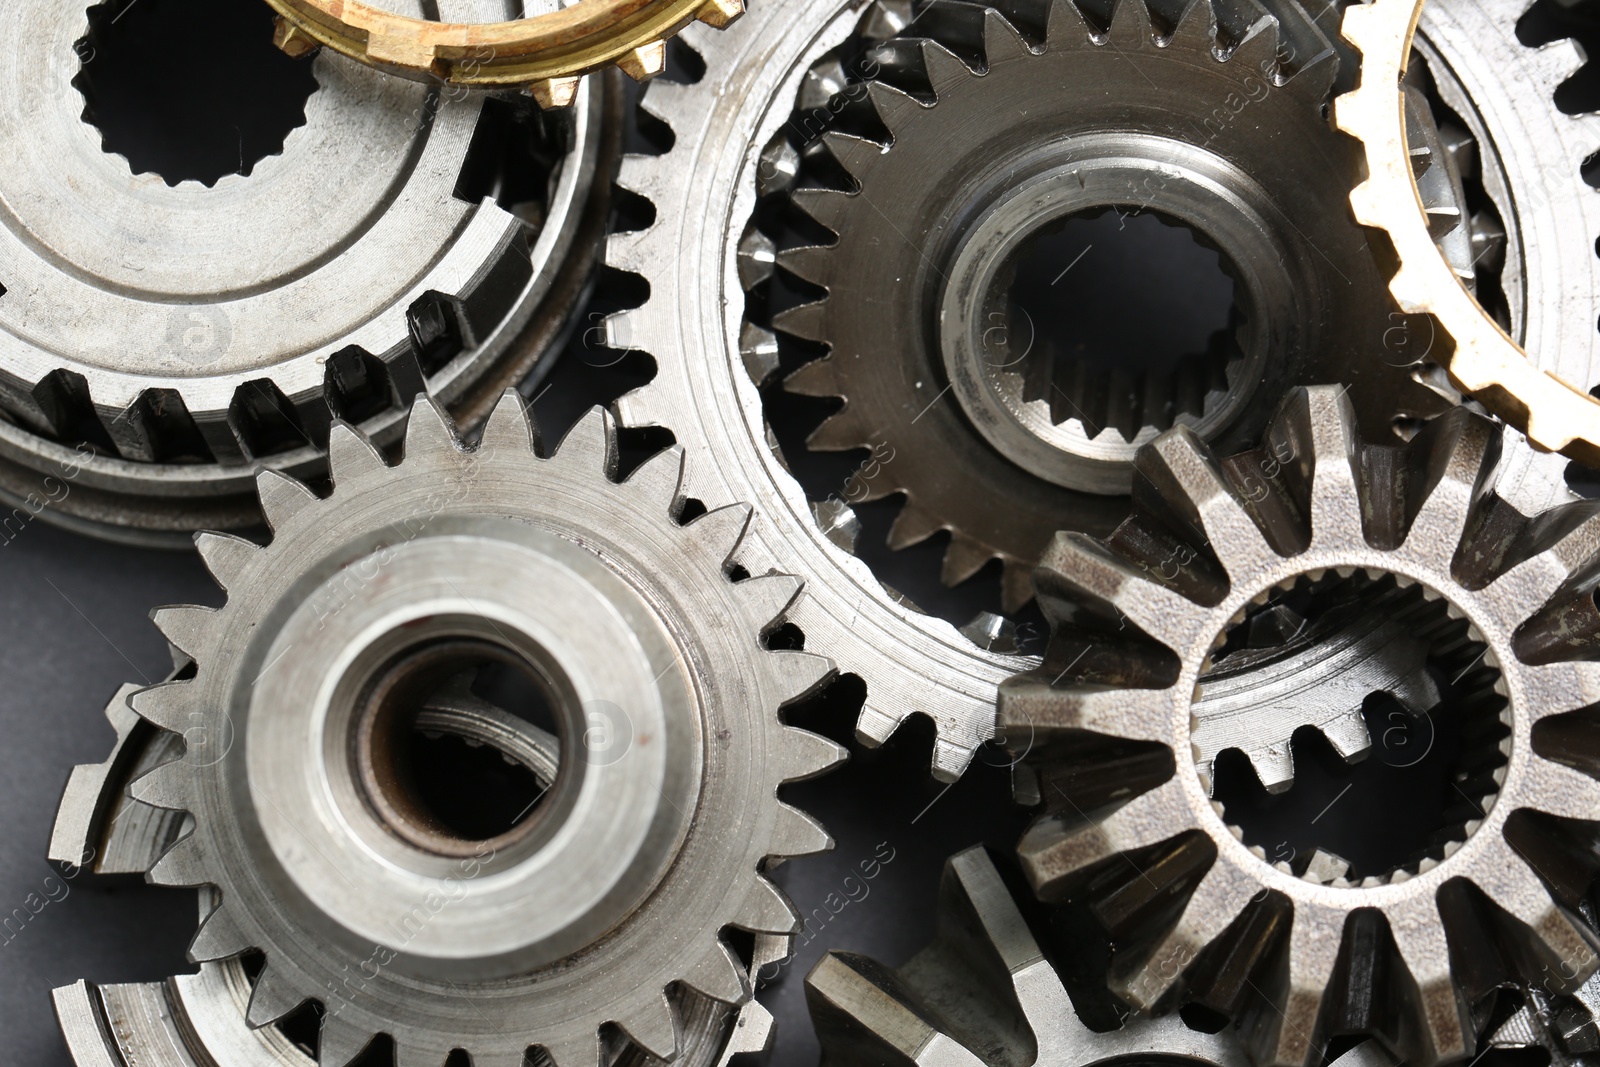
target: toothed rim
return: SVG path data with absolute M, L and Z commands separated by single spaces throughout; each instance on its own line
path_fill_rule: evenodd
M 267 959 L 251 998 L 252 1026 L 280 1018 L 310 998 L 324 1001 L 323 1063 L 341 1066 L 377 1033 L 389 1033 L 401 1048 L 441 1061 L 458 1046 L 488 1061 L 541 1046 L 560 1067 L 586 1067 L 599 1061 L 601 1025 L 614 1024 L 655 1056 L 672 1057 L 680 1025 L 665 991 L 677 984 L 728 1004 L 749 999 L 749 977 L 719 937 L 726 926 L 783 935 L 795 927 L 793 908 L 761 872 L 767 860 L 832 847 L 818 824 L 775 798 L 780 783 L 821 773 L 844 758 L 839 745 L 782 723 L 777 708 L 816 689 L 832 671 L 829 661 L 812 653 L 762 651 L 759 635 L 780 621 L 799 587 L 798 580 L 762 569 L 737 584 L 726 576 L 748 531 L 749 509 L 728 506 L 680 526 L 681 453 L 672 449 L 651 459 L 623 484 L 608 480 L 616 462 L 615 427 L 598 411 L 582 421 L 548 459 L 538 458 L 522 400 L 510 391 L 490 418 L 480 447 L 465 450 L 439 407 L 419 399 L 407 429 L 405 462 L 389 468 L 367 439 L 344 423 L 335 426 L 332 454 L 334 493 L 324 500 L 275 471 L 260 474 L 262 502 L 275 536 L 266 548 L 219 534 L 196 539 L 203 556 L 229 597 L 223 609 L 163 608 L 155 619 L 171 641 L 198 664 L 195 678 L 141 690 L 130 699 L 135 712 L 159 727 L 221 737 L 214 709 L 235 706 L 228 694 L 251 683 L 240 650 L 285 618 L 283 605 L 306 595 L 280 560 L 322 559 L 334 545 L 401 524 L 477 515 L 502 516 L 581 545 L 661 613 L 661 625 L 676 636 L 679 673 L 692 664 L 706 761 L 691 827 L 654 891 L 601 942 L 511 983 L 444 982 L 379 966 L 352 997 L 337 982 L 363 960 L 294 926 L 294 909 L 318 905 L 271 892 L 257 865 L 272 859 L 238 843 L 250 816 L 227 798 L 243 770 L 237 746 L 208 754 L 203 747 L 142 777 L 130 789 L 143 802 L 191 812 L 197 826 L 158 860 L 149 877 L 158 884 L 215 886 L 221 897 L 190 948 L 196 962 L 224 959 L 256 947 Z M 458 1007 L 462 988 L 478 997 L 479 1012 L 463 1017 Z M 708 601 L 709 618 L 685 618 L 686 605 Z M 639 975 L 625 961 L 648 961 Z
M 1414 481 L 1380 490 L 1366 476 L 1384 463 L 1355 433 L 1353 412 L 1341 389 L 1319 387 L 1292 393 L 1267 438 L 1279 449 L 1264 481 L 1245 466 L 1225 466 L 1190 433 L 1178 428 L 1145 448 L 1140 463 L 1173 515 L 1194 522 L 1211 561 L 1162 583 L 1137 566 L 1138 535 L 1108 543 L 1063 533 L 1040 572 L 1054 623 L 1064 623 L 1071 604 L 1099 603 L 1113 632 L 1118 617 L 1149 639 L 1129 654 L 1177 676 L 1141 689 L 1119 682 L 1054 684 L 1049 667 L 1001 686 L 1001 725 L 1029 722 L 1042 747 L 1053 730 L 1085 731 L 1146 743 L 1168 755 L 1188 751 L 1193 694 L 1218 634 L 1261 593 L 1300 574 L 1369 570 L 1412 581 L 1437 592 L 1467 620 L 1498 667 L 1511 727 L 1499 797 L 1462 846 L 1434 867 L 1356 888 L 1317 884 L 1271 866 L 1234 837 L 1186 760 L 1164 765 L 1151 756 L 1140 784 L 1129 777 L 1126 803 L 1094 816 L 1045 815 L 1027 833 L 1019 850 L 1037 890 L 1053 897 L 1097 865 L 1150 848 L 1174 860 L 1161 876 L 1174 894 L 1192 885 L 1175 924 L 1125 948 L 1112 983 L 1119 993 L 1146 1010 L 1171 1004 L 1204 951 L 1230 936 L 1230 924 L 1255 904 L 1280 895 L 1293 908 L 1282 971 L 1261 972 L 1271 1007 L 1254 1037 L 1259 1062 L 1298 1065 L 1320 1054 L 1320 1029 L 1333 1011 L 1325 1001 L 1349 917 L 1367 908 L 1385 916 L 1401 960 L 1396 1008 L 1418 1036 L 1402 1052 L 1412 1063 L 1429 1064 L 1469 1053 L 1474 1039 L 1452 958 L 1477 949 L 1457 920 L 1445 919 L 1440 891 L 1454 879 L 1467 879 L 1512 917 L 1506 935 L 1523 939 L 1533 959 L 1565 959 L 1580 979 L 1597 965 L 1594 935 L 1552 895 L 1543 872 L 1504 833 L 1511 813 L 1528 808 L 1566 820 L 1600 819 L 1600 781 L 1534 749 L 1534 725 L 1571 712 L 1592 710 L 1600 693 L 1600 666 L 1572 658 L 1530 666 L 1515 654 L 1528 623 L 1582 579 L 1600 549 L 1600 509 L 1578 504 L 1506 532 L 1503 524 L 1484 534 L 1499 443 L 1494 425 L 1461 409 L 1437 421 L 1405 453 Z M 1488 570 L 1468 586 L 1456 573 L 1467 566 Z M 1067 770 L 1075 764 L 1066 752 L 1054 758 Z

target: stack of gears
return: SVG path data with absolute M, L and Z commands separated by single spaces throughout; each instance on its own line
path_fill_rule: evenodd
M 80 1067 L 714 1066 L 773 1045 L 753 975 L 793 954 L 802 919 L 768 873 L 833 841 L 779 789 L 840 765 L 848 749 L 786 720 L 847 674 L 864 690 L 854 737 L 876 747 L 916 716 L 933 723 L 932 777 L 955 783 L 981 751 L 1004 752 L 1017 802 L 1036 813 L 1013 855 L 969 848 L 946 863 L 934 940 L 901 967 L 831 950 L 805 980 L 824 1063 L 1066 1067 L 1154 1060 L 1233 1067 L 1432 1067 L 1526 1046 L 1565 1066 L 1600 1050 L 1600 507 L 1581 498 L 1600 459 L 1600 196 L 1585 179 L 1600 122 L 1557 106 L 1585 54 L 1560 28 L 1583 14 L 1540 0 L 835 0 L 248 0 L 275 61 L 304 81 L 304 121 L 248 167 L 204 180 L 164 181 L 96 119 L 118 95 L 99 52 L 134 0 L 79 6 L 12 0 L 4 114 L 18 148 L 0 161 L 0 493 L 11 513 L 150 548 L 194 545 L 227 597 L 223 608 L 162 608 L 171 677 L 114 695 L 112 754 L 72 772 L 50 842 L 54 862 L 199 891 L 191 972 L 160 982 L 56 989 L 60 1029 Z M 1051 252 L 1086 222 L 1110 235 L 1156 222 L 1222 270 L 1233 308 L 1201 344 L 1166 354 L 1142 315 L 1107 345 L 1062 328 L 1099 310 L 1057 286 L 1101 269 Z M 601 291 L 627 294 L 602 322 L 606 351 L 647 356 L 655 375 L 551 441 L 529 407 Z M 1296 774 L 1379 790 L 1353 774 L 1380 763 L 1424 779 L 1402 813 L 1368 797 L 1365 823 L 1310 808 Z M 441 739 L 497 758 L 489 776 L 526 787 L 466 802 L 425 767 Z M 935 611 L 894 588 L 927 564 Z M 817 485 L 835 451 L 854 469 L 842 486 Z

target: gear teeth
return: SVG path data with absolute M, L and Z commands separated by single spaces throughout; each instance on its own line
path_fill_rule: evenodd
M 829 658 L 808 652 L 783 650 L 769 652 L 766 664 L 779 680 L 780 704 L 785 705 L 802 699 L 823 686 L 835 673 L 834 663 Z
M 259 1028 L 283 1018 L 291 1013 L 308 999 L 304 995 L 296 993 L 293 982 L 280 977 L 280 970 L 269 960 L 255 981 L 247 1010 L 247 1021 L 252 1028 Z
M 664 993 L 658 994 L 630 1012 L 627 1017 L 616 1020 L 617 1025 L 636 1043 L 659 1060 L 671 1061 L 680 1049 L 679 1031 L 672 1009 Z
M 1338 530 L 1351 514 L 1364 514 L 1357 488 L 1356 465 L 1357 430 L 1353 408 L 1343 390 L 1320 386 L 1294 391 L 1285 403 L 1271 437 L 1288 439 L 1292 451 L 1294 468 L 1311 481 L 1311 520 L 1313 535 L 1322 530 Z
M 867 95 L 881 122 L 892 137 L 897 135 L 914 116 L 926 110 L 926 106 L 910 95 L 884 82 L 874 81 L 867 83 Z
M 930 774 L 937 781 L 951 785 L 962 776 L 971 762 L 976 752 L 975 747 L 956 743 L 943 733 L 935 737 L 930 765 Z
M 666 45 L 664 40 L 656 40 L 634 49 L 617 60 L 617 66 L 637 82 L 644 82 L 653 78 L 665 69 L 666 61 Z
M 739 242 L 736 257 L 740 284 L 747 291 L 772 278 L 777 257 L 776 246 L 772 239 L 753 225 L 746 229 Z
M 871 164 L 874 159 L 886 153 L 887 147 L 869 139 L 831 130 L 823 133 L 821 141 L 835 161 L 847 172 L 854 176 Z
M 776 265 L 784 271 L 805 282 L 824 287 L 829 279 L 832 250 L 829 246 L 812 245 L 787 249 L 777 255 Z
M 803 583 L 798 577 L 784 574 L 774 574 L 750 578 L 735 584 L 736 593 L 747 606 L 749 619 L 754 629 L 765 632 L 779 621 L 800 593 Z
M 902 507 L 888 533 L 887 542 L 890 548 L 897 551 L 920 543 L 947 528 L 936 516 L 909 502 Z
M 1237 65 L 1270 78 L 1278 66 L 1280 39 L 1277 21 L 1269 17 L 1265 17 L 1253 24 L 1229 54 L 1227 62 L 1230 66 Z
M 560 1039 L 553 1039 L 541 1046 L 555 1067 L 593 1067 L 600 1062 L 601 1053 L 598 1032 L 591 1034 L 581 1034 L 567 1035 Z
M 924 38 L 914 44 L 918 51 L 917 60 L 935 98 L 941 97 L 973 77 L 973 73 L 964 61 L 938 41 Z
M 744 14 L 745 9 L 744 0 L 707 0 L 698 10 L 696 16 L 698 21 L 716 29 L 725 29 Z
M 183 888 L 194 888 L 207 885 L 205 860 L 199 838 L 191 832 L 171 845 L 160 857 L 147 873 L 147 879 L 151 884 Z
M 957 535 L 953 535 L 944 555 L 941 570 L 941 580 L 945 586 L 954 587 L 968 580 L 978 573 L 995 555 L 993 550 L 972 540 Z
M 683 449 L 677 445 L 662 450 L 647 459 L 630 475 L 625 484 L 639 492 L 653 504 L 648 505 L 675 516 L 681 511 L 683 500 L 682 490 L 685 461 Z
M 1468 1005 L 1452 976 L 1449 947 L 1434 901 L 1426 904 L 1433 914 L 1408 922 L 1399 917 L 1389 924 L 1399 955 L 1415 986 L 1422 1028 L 1415 1040 L 1422 1046 L 1412 1058 L 1427 1063 L 1461 1061 L 1472 1053 L 1475 1033 Z
M 528 91 L 541 108 L 547 111 L 564 109 L 573 106 L 582 80 L 576 77 L 558 77 L 535 81 L 528 85 Z
M 152 612 L 151 616 L 156 626 L 171 644 L 193 659 L 203 644 L 206 636 L 215 626 L 218 610 L 199 606 L 187 605 L 162 607 Z
M 1213 49 L 1217 34 L 1216 16 L 1211 0 L 1191 0 L 1181 13 L 1171 33 L 1166 40 L 1166 46 L 1176 52 L 1192 52 L 1198 54 Z
M 354 480 L 366 474 L 387 469 L 387 465 L 382 454 L 367 436 L 345 421 L 336 419 L 330 428 L 328 449 L 330 476 L 336 486 L 348 480 Z
M 597 406 L 588 411 L 558 444 L 555 452 L 545 462 L 560 465 L 566 469 L 575 469 L 587 472 L 598 472 L 608 479 L 614 479 L 619 461 L 614 419 L 604 408 Z
M 1319 107 L 1328 100 L 1338 79 L 1342 62 L 1338 53 L 1330 48 L 1296 70 L 1286 84 L 1291 91 Z
M 904 720 L 874 708 L 866 704 L 859 715 L 854 733 L 857 741 L 867 748 L 876 748 L 887 742 Z
M 760 388 L 780 369 L 780 351 L 776 335 L 765 328 L 746 321 L 741 327 L 740 342 L 740 352 L 743 364 L 752 382 Z
M 340 1022 L 332 1013 L 324 1016 L 319 1032 L 317 1067 L 347 1067 L 365 1053 L 376 1035 L 362 1032 Z
M 790 203 L 815 222 L 837 234 L 850 207 L 849 200 L 853 193 L 829 188 L 809 186 L 797 189 L 790 195 Z
M 827 738 L 807 730 L 785 726 L 777 753 L 777 778 L 779 782 L 795 782 L 817 777 L 848 760 L 848 750 Z
M 843 396 L 836 374 L 836 368 L 833 360 L 837 357 L 829 356 L 805 364 L 786 377 L 783 384 L 785 391 L 796 395 L 825 398 L 837 398 Z
M 1073 0 L 1051 0 L 1046 20 L 1046 40 L 1051 48 L 1064 47 L 1070 48 L 1089 44 L 1095 40 L 1095 34 L 1083 12 Z
M 1532 50 L 1532 64 L 1539 75 L 1541 87 L 1545 96 L 1553 97 L 1560 86 L 1578 73 L 1586 63 L 1586 56 L 1577 42 L 1569 38 L 1563 38 L 1548 43 Z
M 231 910 L 224 902 L 213 909 L 203 921 L 191 942 L 188 951 L 189 959 L 197 964 L 232 958 L 254 948 L 232 915 Z
M 409 461 L 420 456 L 450 457 L 464 450 L 455 426 L 448 413 L 432 398 L 422 393 L 413 402 L 406 428 L 404 456 Z
M 182 691 L 178 688 L 192 683 L 186 681 L 171 681 L 140 689 L 127 698 L 128 704 L 140 717 L 160 728 L 180 734 L 191 724 L 187 721 Z
M 737 910 L 733 925 L 754 934 L 790 935 L 794 933 L 798 925 L 796 914 L 786 895 L 764 876 L 757 874 L 752 877 L 744 902 Z
M 797 857 L 830 851 L 834 847 L 835 841 L 817 821 L 794 807 L 780 802 L 778 806 L 778 818 L 773 833 L 769 855 L 783 857 Z
M 747 534 L 753 515 L 753 510 L 746 504 L 732 504 L 707 513 L 687 524 L 685 528 L 704 552 L 715 557 L 719 565 L 725 565 L 734 559 Z
M 238 582 L 241 576 L 262 550 L 260 546 L 244 538 L 232 535 L 209 532 L 202 532 L 195 535 L 195 545 L 208 571 L 219 586 L 225 591 Z
M 938 1061 L 954 1067 L 976 1067 L 983 1063 L 960 1046 L 940 1045 L 938 1030 L 911 1007 L 892 975 L 870 958 L 835 950 L 827 952 L 806 978 L 806 998 L 816 1028 L 825 1048 L 844 1041 L 854 1051 L 870 1051 L 871 1062 L 884 1067 L 918 1067 L 923 1051 L 934 1047 L 947 1054 Z
M 539 445 L 539 434 L 525 399 L 515 389 L 507 389 L 500 398 L 485 424 L 477 450 L 481 457 L 505 456 L 519 458 L 537 453 Z
M 1033 53 L 1015 25 L 998 10 L 991 8 L 985 8 L 983 26 L 983 46 L 987 65 L 991 67 L 1032 57 Z
M 1005 558 L 1003 562 L 1002 581 L 1002 609 L 1008 614 L 1014 614 L 1022 610 L 1034 597 L 1031 566 L 1017 560 Z
M 1126 48 L 1141 49 L 1153 43 L 1155 38 L 1152 19 L 1145 0 L 1116 0 L 1109 26 L 1106 33 L 1106 43 L 1115 48 Z
M 828 321 L 827 305 L 824 300 L 791 307 L 773 317 L 772 324 L 776 330 L 794 337 L 819 343 L 826 342 Z
M 823 421 L 808 437 L 806 443 L 808 450 L 816 452 L 837 452 L 868 448 L 872 445 L 871 434 L 861 424 L 858 411 L 850 406 L 847 401 L 846 406 Z M 874 495 L 862 499 L 875 499 Z
M 1434 442 L 1428 459 L 1424 498 L 1407 538 L 1420 537 L 1423 546 L 1449 559 L 1463 540 L 1474 511 L 1491 483 L 1500 456 L 1500 432 L 1489 420 L 1474 417 L 1458 409 L 1438 421 L 1435 426 L 1441 437 Z
M 290 521 L 304 508 L 317 502 L 317 497 L 309 488 L 299 481 L 272 469 L 263 469 L 256 475 L 257 489 L 263 513 L 269 527 L 275 531 Z
M 718 941 L 688 971 L 683 980 L 687 985 L 708 997 L 724 1004 L 737 1004 L 746 1001 L 751 995 L 750 983 L 745 970 L 726 946 Z

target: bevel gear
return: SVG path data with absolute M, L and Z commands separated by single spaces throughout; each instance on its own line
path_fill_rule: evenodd
M 1410 377 L 1412 358 L 1351 359 L 1396 331 L 1398 316 L 1361 226 L 1324 206 L 1343 197 L 1355 174 L 1356 154 L 1324 117 L 1341 58 L 1307 11 L 1295 4 L 1024 1 L 994 6 L 960 0 L 930 0 L 903 34 L 866 53 L 875 76 L 829 106 L 837 116 L 815 146 L 831 157 L 788 195 L 796 208 L 835 239 L 776 251 L 775 265 L 822 294 L 770 319 L 777 331 L 830 349 L 785 380 L 791 393 L 841 399 L 844 405 L 811 435 L 809 448 L 838 452 L 890 442 L 897 457 L 869 486 L 866 499 L 904 496 L 888 545 L 900 550 L 948 531 L 941 578 L 955 586 L 999 558 L 1007 611 L 1030 599 L 1029 571 L 1060 528 L 1107 534 L 1125 514 L 1136 448 L 1173 424 L 1189 425 L 1227 451 L 1252 442 L 1288 386 L 1315 381 L 1347 381 L 1367 435 L 1385 441 L 1444 409 L 1444 400 Z M 1170 372 L 1109 369 L 1041 340 L 1008 302 L 1024 243 L 1072 216 L 1103 210 L 1156 213 L 1185 225 L 1220 252 L 1234 280 L 1238 319 L 1209 350 L 1185 357 Z M 1446 181 L 1429 199 L 1460 216 L 1459 186 Z
M 332 497 L 323 499 L 276 471 L 259 475 L 271 545 L 210 533 L 196 539 L 203 558 L 229 596 L 224 608 L 162 608 L 154 618 L 188 667 L 173 681 L 133 693 L 128 703 L 146 722 L 189 738 L 183 757 L 143 774 L 129 790 L 143 804 L 189 813 L 193 826 L 149 870 L 155 884 L 204 887 L 210 909 L 189 949 L 195 962 L 226 961 L 254 949 L 265 959 L 250 988 L 246 1019 L 256 1029 L 315 999 L 323 1003 L 318 1062 L 343 1067 L 380 1033 L 392 1037 L 399 1063 L 439 1064 L 460 1048 L 478 1065 L 517 1064 L 536 1046 L 559 1067 L 590 1067 L 618 1033 L 650 1055 L 670 1060 L 680 1047 L 687 998 L 738 1006 L 751 996 L 747 968 L 719 938 L 726 927 L 784 937 L 797 925 L 788 901 L 761 873 L 768 858 L 810 854 L 832 843 L 815 821 L 775 799 L 779 783 L 819 774 L 845 757 L 839 745 L 782 723 L 778 708 L 818 688 L 833 672 L 829 660 L 809 652 L 763 651 L 760 638 L 792 605 L 800 582 L 745 558 L 750 509 L 729 505 L 680 526 L 682 453 L 663 451 L 617 485 L 615 432 L 599 411 L 582 421 L 550 458 L 539 459 L 520 397 L 507 392 L 475 450 L 465 450 L 437 405 L 421 398 L 411 412 L 404 462 L 391 468 L 367 439 L 342 422 L 331 431 Z M 531 815 L 489 839 L 465 838 L 419 801 L 401 742 L 424 697 L 473 658 L 517 665 L 548 701 L 561 735 L 561 769 Z M 736 564 L 756 577 L 728 577 Z
M 1448 341 L 1436 347 L 1453 383 L 1523 432 L 1533 445 L 1592 464 L 1600 463 L 1600 402 L 1589 396 L 1597 340 L 1594 313 L 1573 312 L 1573 305 L 1593 309 L 1597 267 L 1593 242 L 1600 225 L 1600 209 L 1580 173 L 1595 136 L 1594 116 L 1565 117 L 1554 106 L 1553 91 L 1582 64 L 1582 54 L 1567 40 L 1529 50 L 1515 40 L 1514 23 L 1531 5 L 1520 3 L 1423 4 L 1420 0 L 1385 0 L 1346 8 L 1342 34 L 1363 56 L 1358 87 L 1334 101 L 1334 124 L 1363 143 L 1367 176 L 1349 195 L 1357 220 L 1386 234 L 1399 261 L 1388 287 L 1406 311 L 1433 315 Z M 1497 322 L 1439 257 L 1411 166 L 1402 84 L 1425 11 L 1428 25 L 1419 49 L 1431 66 L 1438 60 L 1458 86 L 1456 109 L 1477 113 L 1481 150 L 1503 174 L 1496 205 L 1520 233 L 1506 293 L 1525 322 Z
M 469 427 L 480 425 L 507 386 L 547 370 L 590 283 L 609 211 L 609 173 L 620 150 L 621 86 L 595 80 L 568 114 L 544 115 L 529 101 L 454 98 L 440 88 L 399 81 L 330 53 L 306 61 L 318 85 L 279 152 L 208 185 L 136 173 L 95 125 L 95 100 L 114 91 L 96 81 L 109 27 L 128 9 L 119 2 L 63 5 L 33 0 L 5 7 L 0 83 L 6 90 L 0 125 L 30 150 L 12 153 L 0 171 L 0 196 L 10 207 L 0 228 L 0 527 L 8 539 L 33 516 L 135 543 L 187 547 L 194 530 L 259 526 L 253 479 L 258 462 L 313 481 L 325 475 L 327 429 L 335 417 L 358 423 L 387 446 L 398 440 L 411 398 L 426 390 Z M 532 189 L 487 188 L 508 137 L 529 157 L 518 176 Z M 495 0 L 446 0 L 441 10 L 466 19 L 495 9 Z
M 535 0 L 525 17 L 496 22 L 445 22 L 407 15 L 354 0 L 266 0 L 280 18 L 276 41 L 293 56 L 323 44 L 350 58 L 410 79 L 484 88 L 527 88 L 544 107 L 571 105 L 583 75 L 614 65 L 640 81 L 664 70 L 666 41 L 693 21 L 724 28 L 743 13 L 745 0 L 573 0 L 564 4 Z
M 757 378 L 768 374 L 771 334 L 743 324 L 738 272 L 740 238 L 761 187 L 782 179 L 787 162 L 763 153 L 789 119 L 797 91 L 815 61 L 854 35 L 864 11 L 850 0 L 809 0 L 805 3 L 757 5 L 725 31 L 689 27 L 678 39 L 710 62 L 711 72 L 693 84 L 656 80 L 647 88 L 641 106 L 673 131 L 673 145 L 665 157 L 635 156 L 624 159 L 618 184 L 654 204 L 654 221 L 643 230 L 613 234 L 606 247 L 607 266 L 645 277 L 650 292 L 644 304 L 608 320 L 608 341 L 613 348 L 643 350 L 659 367 L 652 382 L 620 398 L 614 407 L 624 427 L 668 427 L 688 455 L 684 493 L 712 507 L 749 500 L 763 517 L 748 546 L 806 580 L 804 591 L 789 614 L 810 647 L 850 649 L 848 669 L 866 682 L 866 699 L 856 731 L 865 744 L 881 743 L 910 715 L 925 714 L 936 724 L 933 773 L 946 781 L 957 777 L 994 730 L 993 688 L 1016 668 L 1017 658 L 981 649 L 949 623 L 930 616 L 882 584 L 850 550 L 857 524 L 843 502 L 812 502 L 786 466 L 765 424 Z
M 1108 541 L 1062 533 L 1036 576 L 1054 635 L 1043 667 L 1001 686 L 1001 730 L 1032 742 L 1021 790 L 1046 806 L 1018 848 L 1032 884 L 1049 901 L 1071 896 L 1092 908 L 1117 944 L 1112 987 L 1138 1007 L 1162 1011 L 1192 1001 L 1246 1022 L 1257 1062 L 1296 1066 L 1316 1061 L 1330 1033 L 1373 1032 L 1409 1063 L 1425 1065 L 1469 1054 L 1480 995 L 1504 973 L 1561 987 L 1583 979 L 1596 966 L 1595 937 L 1573 910 L 1592 877 L 1592 830 L 1571 821 L 1600 819 L 1600 769 L 1586 740 L 1600 696 L 1600 671 L 1591 659 L 1600 508 L 1577 503 L 1528 520 L 1497 499 L 1492 490 L 1501 434 L 1492 422 L 1460 408 L 1436 420 L 1404 449 L 1360 445 L 1350 404 L 1336 388 L 1292 392 L 1258 450 L 1221 461 L 1186 428 L 1169 431 L 1140 452 L 1135 513 Z M 1320 849 L 1298 866 L 1272 861 L 1232 823 L 1194 761 L 1194 709 L 1204 702 L 1211 663 L 1254 612 L 1285 590 L 1316 583 L 1402 591 L 1455 623 L 1443 645 L 1454 680 L 1466 694 L 1454 708 L 1462 738 L 1451 785 L 1462 794 L 1436 831 L 1402 862 L 1364 875 Z M 1169 576 L 1158 564 L 1177 552 L 1186 562 Z M 1274 733 L 1285 739 L 1302 724 L 1290 715 Z

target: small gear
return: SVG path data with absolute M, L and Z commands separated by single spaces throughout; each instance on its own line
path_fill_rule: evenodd
M 509 21 L 450 23 L 403 15 L 352 0 L 266 0 L 279 15 L 278 44 L 292 55 L 325 45 L 350 58 L 408 78 L 460 86 L 527 88 L 544 107 L 571 105 L 583 75 L 614 65 L 641 81 L 665 69 L 667 40 L 693 21 L 723 28 L 743 14 L 745 0 L 580 0 Z
M 1490 974 L 1573 985 L 1596 968 L 1596 938 L 1574 910 L 1592 875 L 1592 832 L 1572 820 L 1600 819 L 1600 771 L 1578 738 L 1592 728 L 1600 681 L 1589 639 L 1600 510 L 1578 503 L 1526 520 L 1492 494 L 1501 435 L 1492 422 L 1460 408 L 1436 420 L 1403 449 L 1358 444 L 1353 410 L 1339 389 L 1319 387 L 1291 392 L 1259 450 L 1220 460 L 1186 428 L 1173 429 L 1140 452 L 1135 514 L 1106 541 L 1062 533 L 1036 577 L 1054 634 L 1043 668 L 1001 686 L 1000 729 L 1031 744 L 1018 794 L 1046 805 L 1019 848 L 1031 881 L 1044 899 L 1086 902 L 1117 945 L 1112 987 L 1140 1008 L 1162 1011 L 1191 1001 L 1245 1021 L 1257 1063 L 1292 1066 L 1315 1062 L 1329 1033 L 1374 1032 L 1410 1064 L 1428 1065 L 1471 1053 L 1477 1004 Z M 1257 625 L 1273 627 L 1276 601 L 1295 590 L 1367 597 L 1431 644 L 1430 663 L 1459 696 L 1431 714 L 1457 732 L 1438 818 L 1402 856 L 1361 871 L 1320 845 L 1291 860 L 1267 853 L 1217 800 L 1197 740 L 1210 690 Z M 1297 727 L 1319 724 L 1292 701 L 1273 723 L 1258 723 L 1257 739 L 1289 738 Z
M 812 652 L 762 650 L 760 635 L 781 621 L 800 583 L 743 558 L 750 509 L 730 505 L 680 525 L 682 454 L 669 449 L 617 485 L 615 432 L 599 411 L 579 424 L 550 458 L 539 459 L 520 397 L 508 392 L 473 450 L 464 449 L 439 407 L 424 398 L 412 409 L 403 463 L 391 468 L 367 439 L 342 422 L 332 429 L 333 496 L 323 500 L 281 473 L 262 472 L 259 486 L 274 538 L 267 548 L 233 536 L 201 535 L 196 544 L 229 598 L 221 610 L 178 606 L 155 613 L 182 666 L 174 681 L 132 693 L 127 702 L 147 723 L 184 737 L 184 756 L 142 774 L 129 791 L 143 805 L 187 813 L 188 830 L 149 869 L 152 883 L 202 888 L 208 909 L 189 955 L 203 964 L 261 952 L 244 1017 L 257 1029 L 316 999 L 323 1005 L 318 1062 L 343 1067 L 380 1033 L 392 1038 L 400 1063 L 441 1064 L 458 1048 L 479 1064 L 516 1064 L 535 1046 L 560 1067 L 596 1065 L 609 1027 L 651 1055 L 669 1059 L 680 1050 L 695 998 L 737 1007 L 751 996 L 747 968 L 719 938 L 726 926 L 783 938 L 797 925 L 789 903 L 761 872 L 769 858 L 816 853 L 832 843 L 816 822 L 775 798 L 778 784 L 822 773 L 845 757 L 837 744 L 782 723 L 778 708 L 823 684 L 832 664 Z M 482 660 L 514 667 L 550 709 L 562 752 L 559 770 L 511 826 L 488 835 L 458 830 L 421 789 L 407 731 L 493 734 L 481 710 L 455 692 L 464 665 Z M 546 747 L 538 732 L 494 744 L 508 756 Z M 737 564 L 756 577 L 728 578 Z M 87 990 L 68 999 L 83 1011 Z

